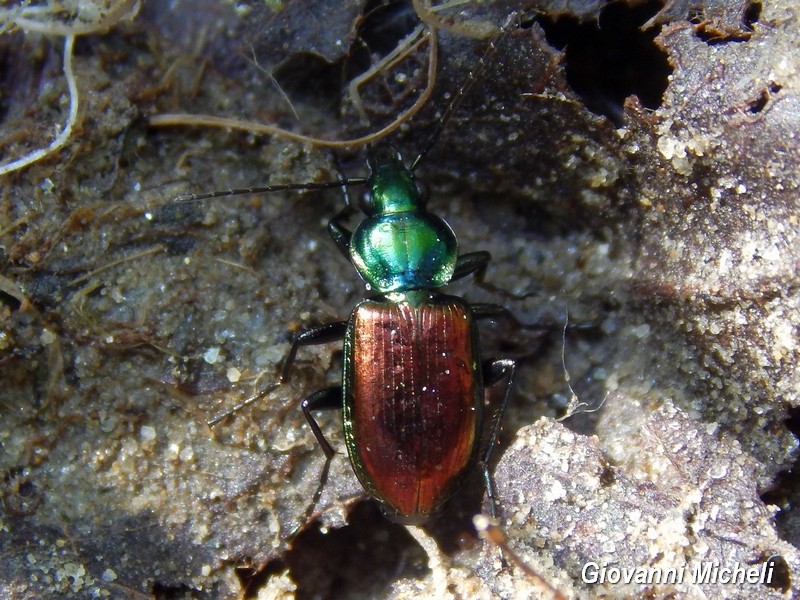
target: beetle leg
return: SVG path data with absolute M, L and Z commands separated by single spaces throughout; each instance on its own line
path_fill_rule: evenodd
M 291 373 L 291 368 L 294 362 L 298 348 L 304 346 L 322 344 L 343 339 L 345 335 L 347 323 L 343 321 L 322 325 L 300 332 L 295 338 L 283 362 L 278 381 L 265 388 L 237 405 L 232 409 L 206 422 L 209 427 L 213 427 L 229 416 L 270 394 L 282 385 L 290 381 Z
M 342 390 L 341 385 L 320 390 L 305 399 L 301 403 L 301 407 L 315 437 L 322 448 L 328 463 L 336 453 L 324 436 L 318 424 L 312 414 L 312 411 L 342 409 Z
M 301 346 L 319 345 L 336 341 L 343 339 L 345 335 L 347 324 L 346 320 L 322 325 L 300 332 L 293 341 L 292 345 L 283 362 L 279 378 L 279 384 L 289 383 L 291 375 L 291 368 L 295 359 L 297 351 Z
M 546 324 L 526 324 L 518 320 L 510 310 L 500 305 L 487 303 L 476 303 L 470 305 L 476 320 L 502 318 L 515 330 L 523 329 L 544 330 L 548 330 L 552 327 Z
M 508 291 L 484 280 L 488 265 L 491 260 L 491 254 L 487 251 L 477 251 L 460 255 L 457 260 L 455 270 L 453 275 L 451 281 L 463 278 L 474 273 L 474 280 L 476 285 L 488 291 L 500 294 L 508 298 L 520 300 L 536 295 L 532 292 L 520 295 Z
M 475 303 L 470 305 L 476 320 L 503 318 L 515 331 L 520 329 L 549 332 L 566 329 L 571 331 L 576 330 L 582 331 L 589 330 L 597 330 L 602 326 L 603 320 L 597 319 L 575 322 L 570 322 L 565 315 L 565 320 L 560 322 L 554 322 L 550 320 L 534 323 L 524 323 L 516 318 L 512 311 L 500 305 L 488 303 Z
M 333 217 L 328 224 L 328 232 L 339 250 L 349 262 L 351 259 L 349 249 L 352 236 L 352 232 L 343 225 L 342 221 L 354 212 L 349 204 Z
M 342 409 L 342 390 L 341 385 L 320 390 L 305 398 L 301 403 L 301 407 L 316 439 L 322 448 L 326 458 L 320 477 L 319 482 L 311 501 L 305 511 L 302 519 L 295 529 L 290 533 L 289 539 L 293 539 L 310 519 L 321 497 L 328 478 L 331 462 L 335 452 L 325 437 L 311 411 Z
M 487 497 L 489 501 L 490 513 L 492 517 L 496 517 L 496 507 L 493 481 L 489 469 L 489 465 L 501 424 L 502 418 L 510 398 L 517 366 L 517 362 L 513 359 L 507 358 L 503 359 L 490 359 L 483 362 L 482 367 L 483 380 L 486 387 L 490 386 L 506 378 L 506 386 L 500 406 L 495 415 L 486 449 L 478 464 L 483 476 Z
M 489 262 L 491 261 L 491 254 L 487 251 L 476 251 L 458 256 L 454 273 L 451 280 L 455 280 L 460 279 L 474 273 L 476 281 L 482 282 Z
M 339 250 L 349 262 L 351 259 L 349 249 L 352 232 L 343 225 L 343 221 L 357 211 L 353 208 L 349 192 L 349 181 L 344 175 L 336 157 L 333 158 L 336 164 L 345 206 L 328 222 L 328 232 Z

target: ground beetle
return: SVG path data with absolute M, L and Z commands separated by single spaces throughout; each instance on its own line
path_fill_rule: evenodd
M 516 367 L 514 359 L 483 359 L 476 324 L 477 320 L 502 317 L 515 321 L 503 306 L 492 304 L 470 304 L 458 297 L 438 293 L 440 287 L 471 274 L 480 286 L 496 289 L 482 280 L 491 257 L 487 251 L 459 255 L 455 234 L 444 220 L 426 210 L 426 199 L 413 173 L 439 136 L 444 126 L 494 49 L 493 41 L 466 83 L 458 90 L 420 155 L 408 166 L 399 155 L 378 161 L 368 160 L 369 176 L 331 182 L 277 185 L 178 197 L 182 201 L 245 193 L 344 188 L 346 207 L 329 222 L 328 231 L 339 249 L 354 265 L 372 295 L 354 308 L 349 320 L 322 325 L 297 334 L 284 361 L 278 382 L 208 424 L 212 425 L 289 381 L 296 354 L 300 347 L 344 340 L 342 385 L 324 389 L 307 397 L 300 406 L 326 457 L 319 488 L 306 516 L 310 516 L 325 483 L 334 451 L 311 413 L 319 410 L 342 409 L 346 445 L 354 471 L 367 492 L 377 500 L 390 520 L 418 524 L 437 511 L 456 489 L 470 469 L 477 465 L 481 469 L 493 516 L 496 508 L 488 464 L 503 412 L 510 396 Z M 351 233 L 343 223 L 353 210 L 346 188 L 355 185 L 367 186 L 360 208 L 367 216 Z M 499 408 L 490 420 L 485 417 L 484 388 L 505 379 L 506 387 Z M 489 420 L 489 437 L 482 435 Z M 510 26 L 511 16 L 501 31 Z
M 281 375 L 285 381 L 298 347 L 344 339 L 344 362 L 342 386 L 321 390 L 301 402 L 304 413 L 327 458 L 326 469 L 334 453 L 311 413 L 316 410 L 342 408 L 346 444 L 353 468 L 365 489 L 380 502 L 388 517 L 405 522 L 419 522 L 434 512 L 450 497 L 467 470 L 477 462 L 483 471 L 489 497 L 493 498 L 487 465 L 493 444 L 480 454 L 484 417 L 484 387 L 505 378 L 507 383 L 499 414 L 509 398 L 516 363 L 510 359 L 482 360 L 475 320 L 506 315 L 504 307 L 487 304 L 470 305 L 460 298 L 435 291 L 451 281 L 474 273 L 480 281 L 490 259 L 489 252 L 476 252 L 458 256 L 455 234 L 443 219 L 425 210 L 426 201 L 409 167 L 398 157 L 371 163 L 362 210 L 367 216 L 352 233 L 343 226 L 339 215 L 329 223 L 328 230 L 340 250 L 349 258 L 375 297 L 358 303 L 348 321 L 320 326 L 300 333 L 293 342 Z M 495 438 L 500 420 L 495 419 L 491 440 Z
M 488 463 L 510 393 L 517 364 L 513 359 L 482 359 L 476 320 L 501 317 L 516 321 L 502 305 L 468 303 L 459 297 L 438 293 L 438 288 L 473 273 L 477 284 L 496 290 L 483 280 L 491 255 L 483 250 L 459 256 L 455 234 L 443 219 L 427 211 L 425 197 L 413 174 L 423 155 L 407 166 L 399 155 L 380 161 L 369 160 L 370 176 L 334 182 L 265 186 L 251 191 L 315 189 L 364 184 L 367 190 L 360 206 L 366 217 L 352 233 L 342 223 L 353 210 L 346 194 L 346 207 L 329 222 L 328 231 L 341 252 L 351 261 L 373 295 L 356 306 L 349 320 L 322 325 L 297 334 L 284 361 L 278 382 L 208 424 L 212 425 L 288 382 L 299 347 L 345 340 L 342 385 L 321 390 L 302 400 L 301 408 L 326 457 L 320 488 L 324 485 L 334 452 L 312 414 L 316 410 L 342 409 L 346 444 L 353 469 L 367 492 L 380 502 L 385 515 L 398 522 L 420 523 L 437 510 L 452 494 L 472 466 L 480 467 L 493 515 L 494 499 Z M 506 388 L 490 429 L 489 444 L 481 449 L 484 429 L 484 388 L 505 379 Z M 181 197 L 183 201 L 245 192 L 230 190 Z

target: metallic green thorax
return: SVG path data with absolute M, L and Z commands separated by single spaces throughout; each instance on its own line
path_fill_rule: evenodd
M 354 265 L 370 289 L 383 294 L 441 287 L 449 282 L 453 275 L 457 259 L 457 242 L 453 231 L 445 221 L 425 210 L 425 202 L 412 173 L 398 157 L 381 162 L 374 166 L 368 182 L 369 191 L 365 211 L 368 215 L 354 231 L 350 245 L 350 254 Z

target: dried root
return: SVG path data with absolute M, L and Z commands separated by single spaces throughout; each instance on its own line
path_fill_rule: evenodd
M 45 147 L 34 150 L 16 159 L 0 164 L 0 176 L 22 169 L 63 147 L 69 138 L 77 120 L 79 103 L 79 91 L 72 63 L 74 41 L 76 36 L 102 32 L 107 30 L 124 18 L 132 18 L 138 10 L 138 0 L 119 0 L 115 2 L 101 1 L 74 0 L 62 2 L 52 2 L 45 5 L 31 5 L 29 0 L 16 7 L 0 10 L 0 34 L 20 29 L 24 31 L 64 37 L 63 68 L 67 84 L 70 103 L 68 116 L 65 124 L 56 137 Z

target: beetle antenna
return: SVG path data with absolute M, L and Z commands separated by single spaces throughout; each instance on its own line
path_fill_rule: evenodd
M 485 70 L 488 63 L 496 52 L 501 36 L 505 35 L 513 23 L 519 21 L 518 14 L 512 11 L 508 16 L 498 32 L 490 41 L 486 49 L 474 69 L 470 71 L 466 80 L 456 92 L 428 140 L 426 145 L 409 167 L 412 172 L 417 168 L 425 156 L 430 152 L 437 142 L 443 131 L 445 126 L 468 93 Z
M 225 190 L 220 190 L 199 194 L 189 193 L 176 196 L 173 201 L 177 203 L 183 203 L 196 201 L 225 196 L 231 196 L 251 194 L 260 194 L 284 191 L 301 191 L 322 190 L 360 185 L 367 182 L 367 178 L 363 177 L 357 177 L 325 182 L 310 182 L 304 183 L 282 184 L 243 188 L 236 188 Z
M 337 156 L 334 153 L 331 158 L 335 165 L 345 206 L 334 218 L 334 220 L 342 219 L 356 211 L 353 204 L 349 191 L 352 179 L 345 176 L 340 162 Z M 369 180 L 366 176 L 362 178 L 358 178 L 359 181 L 365 183 Z

